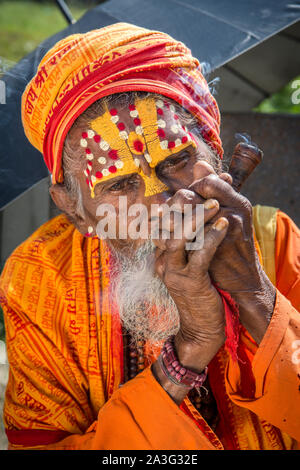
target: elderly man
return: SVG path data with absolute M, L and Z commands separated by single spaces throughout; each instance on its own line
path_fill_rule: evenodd
M 117 24 L 99 30 L 71 36 L 59 42 L 45 56 L 23 95 L 22 110 L 24 129 L 31 143 L 41 150 L 52 177 L 51 196 L 63 213 L 41 227 L 13 253 L 7 262 L 1 278 L 1 302 L 4 309 L 10 370 L 4 410 L 5 427 L 11 449 L 295 449 L 299 440 L 299 331 L 299 231 L 288 217 L 275 209 L 258 207 L 252 211 L 250 203 L 233 189 L 230 174 L 222 172 L 222 148 L 219 133 L 219 111 L 196 60 L 185 46 L 166 35 L 126 24 Z M 190 205 L 190 233 L 174 237 L 179 218 L 171 218 L 168 230 L 162 228 L 164 216 L 159 208 L 163 203 L 177 207 L 185 219 L 184 205 Z M 148 224 L 155 220 L 159 228 L 152 240 L 129 235 L 129 229 L 135 222 L 137 235 L 142 221 L 135 221 L 130 209 L 136 202 L 146 208 Z M 187 250 L 187 242 L 199 228 L 196 209 L 199 205 L 203 208 L 204 242 L 198 249 Z M 116 232 L 105 239 L 100 229 L 103 204 L 108 207 L 107 224 L 115 214 Z M 125 218 L 120 206 L 121 196 L 127 200 L 128 213 Z

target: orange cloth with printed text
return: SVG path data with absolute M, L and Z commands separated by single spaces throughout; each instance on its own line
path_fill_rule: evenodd
M 42 226 L 25 242 L 17 248 L 7 261 L 0 280 L 0 299 L 5 315 L 7 347 L 10 370 L 4 409 L 5 426 L 11 449 L 216 449 L 295 449 L 300 438 L 300 412 L 299 401 L 300 353 L 298 344 L 300 328 L 300 291 L 299 287 L 300 231 L 287 216 L 279 211 L 277 215 L 276 256 L 277 297 L 273 317 L 259 348 L 246 331 L 242 329 L 238 353 L 241 361 L 235 363 L 222 348 L 209 366 L 209 380 L 218 405 L 220 423 L 215 433 L 187 399 L 178 407 L 156 381 L 148 367 L 139 375 L 122 386 L 123 356 L 121 328 L 118 315 L 110 301 L 110 271 L 112 259 L 106 244 L 96 238 L 84 238 L 62 214 Z

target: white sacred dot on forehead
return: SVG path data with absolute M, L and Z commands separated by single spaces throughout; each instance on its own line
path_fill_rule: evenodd
M 139 159 L 135 158 L 134 161 L 135 164 L 138 168 L 140 166 L 140 162 Z
M 174 124 L 174 125 L 171 126 L 171 131 L 176 134 L 180 131 L 179 130 L 178 126 Z
M 93 183 L 96 182 L 97 179 L 96 176 L 92 175 L 91 178 L 91 180 Z
M 92 153 L 91 154 L 87 154 L 86 157 L 88 160 L 93 160 L 94 156 Z
M 80 145 L 83 147 L 87 147 L 87 140 L 85 139 L 81 139 L 80 141 Z
M 147 153 L 144 154 L 144 155 L 147 162 L 151 162 L 152 160 L 151 156 Z
M 157 124 L 160 129 L 161 128 L 165 128 L 166 126 L 166 122 L 164 120 L 160 119 L 157 121 Z
M 111 116 L 111 120 L 113 123 L 117 123 L 119 120 L 119 116 L 117 115 L 113 116 Z
M 177 146 L 181 145 L 182 141 L 181 143 L 181 138 L 180 140 L 179 138 L 175 140 L 175 145 Z
M 156 102 L 156 106 L 159 108 L 163 108 L 164 104 L 162 100 L 157 100 Z
M 175 113 L 173 112 L 175 112 L 175 108 L 174 105 L 170 105 L 169 110 L 170 108 L 171 112 Z
M 126 140 L 128 139 L 128 135 L 126 131 L 121 131 L 119 134 L 119 135 L 122 140 Z
M 93 231 L 93 228 L 94 227 L 90 226 L 88 228 L 88 232 L 90 235 Z
M 95 133 L 93 130 L 88 130 L 88 138 L 90 138 L 90 139 L 94 137 Z
M 137 133 L 135 134 L 142 135 L 143 131 L 141 126 L 137 126 L 135 130 L 136 132 Z
M 119 160 L 117 162 L 116 160 L 115 166 L 119 169 L 121 169 L 124 165 L 123 161 Z
M 99 159 L 98 157 L 98 162 L 101 164 L 105 164 L 106 162 L 106 158 L 104 157 L 100 157 Z
M 138 117 L 138 111 L 137 110 L 134 110 L 130 111 L 130 116 L 134 118 L 137 117 Z
M 103 169 L 102 172 L 103 176 L 108 176 L 109 174 L 109 170 L 107 169 Z
M 162 149 L 167 149 L 168 147 L 168 141 L 166 140 L 162 141 L 161 140 L 160 145 Z
M 101 149 L 105 151 L 109 149 L 109 145 L 106 141 L 102 140 L 101 141 L 99 145 Z

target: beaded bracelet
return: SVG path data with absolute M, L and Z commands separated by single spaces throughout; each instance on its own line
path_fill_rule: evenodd
M 206 367 L 203 372 L 199 374 L 181 365 L 178 359 L 174 346 L 174 336 L 170 336 L 165 343 L 158 358 L 158 361 L 165 376 L 172 382 L 177 385 L 184 385 L 190 388 L 200 388 L 206 380 L 208 367 Z

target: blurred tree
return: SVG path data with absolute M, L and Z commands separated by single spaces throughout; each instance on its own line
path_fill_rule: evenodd
M 270 97 L 261 102 L 259 106 L 254 109 L 254 111 L 266 113 L 285 113 L 300 114 L 300 75 L 290 82 L 281 90 Z

